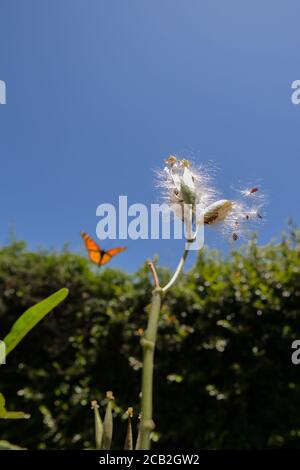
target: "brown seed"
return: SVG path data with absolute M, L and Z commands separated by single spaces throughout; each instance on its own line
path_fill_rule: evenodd
M 239 240 L 237 239 L 239 238 L 237 233 L 233 233 L 232 236 L 233 240 L 235 241 Z
M 258 212 L 257 211 L 257 216 L 260 220 L 261 219 L 263 218 L 261 214 Z
M 233 204 L 233 202 L 229 200 L 221 200 L 215 202 L 208 206 L 204 212 L 204 224 L 208 225 L 222 221 L 229 215 L 232 210 Z
M 256 187 L 254 187 L 249 190 L 249 194 L 253 194 L 257 192 L 258 190 L 258 188 Z
M 208 225 L 211 224 L 217 220 L 218 216 L 218 211 L 216 210 L 212 211 L 211 212 L 209 215 L 204 214 L 204 224 Z

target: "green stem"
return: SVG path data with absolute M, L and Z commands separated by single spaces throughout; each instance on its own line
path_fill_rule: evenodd
M 189 252 L 189 243 L 187 247 L 186 247 L 184 252 L 181 258 L 174 274 L 171 279 L 162 289 L 163 293 L 167 292 L 174 284 L 178 278 L 182 270 Z
M 149 450 L 151 446 L 151 442 L 150 437 L 151 433 L 154 428 L 154 424 L 152 415 L 153 405 L 153 380 L 154 356 L 157 333 L 161 304 L 162 294 L 171 288 L 176 281 L 182 270 L 188 254 L 189 252 L 189 243 L 186 247 L 175 272 L 171 279 L 164 288 L 159 287 L 158 280 L 154 266 L 150 265 L 156 286 L 152 294 L 152 298 L 151 309 L 145 334 L 141 341 L 143 352 L 142 388 L 142 396 L 141 403 L 142 415 L 138 449 Z
M 153 398 L 153 378 L 154 354 L 161 303 L 161 296 L 162 292 L 160 288 L 156 288 L 153 292 L 152 297 L 151 311 L 150 312 L 147 329 L 144 338 L 140 341 L 143 349 L 143 360 L 142 383 L 142 404 L 141 402 L 142 414 L 139 447 L 144 450 L 150 450 L 150 435 L 155 426 L 152 418 Z

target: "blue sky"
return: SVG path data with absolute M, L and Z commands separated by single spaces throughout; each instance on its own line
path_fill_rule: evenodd
M 268 193 L 267 219 L 259 234 L 259 243 L 266 243 L 284 229 L 289 215 L 299 224 L 300 106 L 291 104 L 291 82 L 300 78 L 299 61 L 299 29 L 300 3 L 295 1 L 181 0 L 0 0 L 0 78 L 7 84 L 7 104 L 0 107 L 0 205 L 1 211 L 0 242 L 7 243 L 9 230 L 13 228 L 17 238 L 25 239 L 31 248 L 44 247 L 60 248 L 68 241 L 72 250 L 84 253 L 79 230 L 95 234 L 97 206 L 104 202 L 115 202 L 120 194 L 127 194 L 130 202 L 159 202 L 159 197 L 153 183 L 153 169 L 159 167 L 169 153 L 191 157 L 201 164 L 212 160 L 219 169 L 216 175 L 217 185 L 226 197 L 232 195 L 231 187 L 251 181 L 262 182 Z M 133 271 L 148 257 L 159 252 L 161 264 L 173 266 L 182 249 L 180 241 L 128 241 L 128 250 L 113 261 L 112 265 Z M 207 244 L 226 250 L 227 242 L 207 233 Z M 119 242 L 104 241 L 105 249 Z

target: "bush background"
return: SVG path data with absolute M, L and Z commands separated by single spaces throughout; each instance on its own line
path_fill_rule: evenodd
M 292 228 L 290 234 L 278 244 L 258 247 L 254 241 L 224 259 L 217 252 L 203 250 L 191 272 L 182 276 L 177 285 L 164 299 L 159 330 L 155 372 L 154 405 L 157 447 L 201 449 L 300 448 L 300 368 L 291 363 L 292 341 L 300 338 L 300 232 Z M 6 397 L 8 410 L 23 410 L 32 414 L 30 421 L 0 421 L 1 438 L 33 449 L 40 448 L 75 449 L 92 448 L 94 428 L 90 400 L 95 398 L 104 404 L 105 390 L 113 390 L 115 397 L 114 447 L 122 447 L 126 426 L 122 416 L 128 406 L 133 406 L 138 415 L 141 356 L 139 329 L 145 327 L 152 288 L 146 266 L 133 276 L 110 268 L 99 272 L 93 271 L 88 261 L 73 253 L 29 252 L 24 243 L 15 241 L 0 250 L 0 314 L 1 338 L 5 335 L 15 320 L 25 309 L 62 287 L 70 288 L 70 296 L 26 337 L 1 368 L 0 390 Z M 168 276 L 168 271 L 162 270 L 161 276 Z

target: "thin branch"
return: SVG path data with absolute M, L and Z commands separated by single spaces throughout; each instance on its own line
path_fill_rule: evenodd
M 182 270 L 189 252 L 190 251 L 188 247 L 190 245 L 188 245 L 184 252 L 172 277 L 168 283 L 162 288 L 162 292 L 164 293 L 168 291 L 173 285 L 176 281 L 180 274 Z
M 148 261 L 148 265 L 152 275 L 155 287 L 155 288 L 160 289 L 160 286 L 158 276 L 153 262 L 152 261 Z

